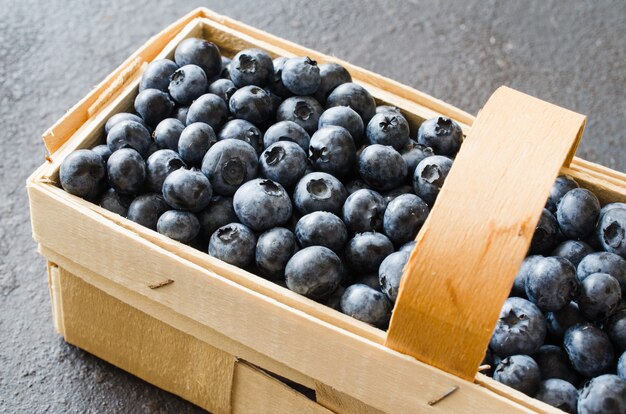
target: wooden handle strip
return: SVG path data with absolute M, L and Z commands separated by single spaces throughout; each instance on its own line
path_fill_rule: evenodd
M 569 162 L 581 137 L 585 122 L 584 116 L 502 86 L 494 93 L 480 113 L 458 155 L 429 217 L 417 238 L 417 244 L 406 266 L 386 340 L 387 346 L 466 379 L 473 379 L 482 360 L 500 311 L 527 250 L 551 187 L 561 167 Z

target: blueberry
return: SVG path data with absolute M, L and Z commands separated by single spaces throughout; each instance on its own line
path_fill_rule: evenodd
M 265 52 L 259 49 L 245 49 L 236 54 L 233 58 L 229 67 L 230 77 L 234 84 L 239 88 L 249 85 L 264 86 L 269 82 L 273 73 L 273 65 L 272 58 Z
M 280 227 L 276 227 L 266 231 L 259 236 L 256 246 L 255 262 L 257 267 L 264 276 L 273 279 L 280 279 L 284 277 L 285 270 L 287 263 L 295 253 L 297 251 L 296 238 L 290 230 Z
M 606 372 L 610 369 L 614 359 L 614 350 L 610 340 L 606 334 L 598 328 L 591 324 L 587 323 L 573 325 L 565 331 L 563 343 L 564 348 L 575 370 L 581 374 L 590 377 L 597 376 Z
M 146 168 L 144 160 L 138 152 L 131 148 L 123 148 L 114 152 L 109 158 L 107 162 L 107 172 L 109 183 L 115 190 L 123 194 L 134 194 L 138 193 L 142 186 L 146 177 Z
M 189 109 L 189 106 L 176 106 L 174 110 L 172 116 L 174 118 L 181 122 L 184 125 L 186 125 L 186 121 Z
M 184 168 L 186 167 L 185 163 L 177 153 L 168 149 L 155 151 L 146 161 L 146 185 L 149 191 L 157 193 L 161 192 L 164 180 L 170 173 L 180 168 Z
M 110 130 L 107 136 L 107 145 L 112 153 L 121 148 L 131 148 L 136 150 L 142 156 L 147 156 L 151 142 L 152 142 L 149 131 L 141 124 L 134 121 L 122 121 L 114 125 Z
M 299 245 L 303 247 L 307 247 L 317 245 L 326 247 L 338 253 L 344 246 L 348 239 L 348 233 L 345 225 L 341 219 L 332 213 L 326 212 L 318 211 L 303 216 L 297 223 L 295 232 Z
M 263 145 L 265 149 L 279 141 L 287 141 L 297 143 L 307 154 L 309 149 L 310 136 L 303 127 L 296 123 L 291 121 L 282 121 L 276 123 L 267 129 L 263 137 Z
M 390 105 L 380 105 L 376 107 L 376 113 L 387 113 L 398 114 L 402 114 L 401 110 L 398 107 Z
M 232 198 L 217 195 L 212 197 L 208 206 L 204 209 L 196 214 L 200 224 L 200 238 L 205 241 L 208 241 L 211 235 L 219 228 L 227 224 L 238 222 L 238 219 L 234 211 L 232 200 Z
M 340 214 L 343 205 L 348 195 L 347 191 L 341 182 L 336 178 L 329 174 L 320 172 L 316 172 L 305 175 L 297 184 L 294 190 L 293 197 L 294 204 L 299 213 L 303 215 L 316 211 L 327 211 L 336 214 Z
M 524 355 L 512 355 L 502 360 L 495 368 L 493 378 L 498 381 L 532 397 L 538 390 L 541 379 L 540 371 L 538 365 L 530 356 Z
M 619 357 L 617 367 L 617 375 L 622 379 L 626 381 L 626 352 L 625 352 Z
M 378 291 L 381 291 L 381 286 L 379 280 L 378 274 L 376 273 L 372 273 L 361 276 L 355 281 L 355 284 L 363 284 L 372 288 Z
M 133 200 L 132 196 L 121 194 L 114 189 L 110 188 L 104 192 L 100 199 L 99 205 L 107 210 L 108 210 L 121 216 L 126 217 L 130 205 Z
M 432 148 L 419 144 L 412 140 L 409 140 L 407 144 L 400 151 L 401 154 L 407 165 L 407 174 L 409 177 L 413 177 L 414 172 L 418 164 L 424 159 L 431 156 L 435 155 Z
M 293 57 L 284 62 L 281 72 L 281 79 L 284 86 L 294 95 L 311 95 L 316 92 L 320 84 L 320 70 L 316 62 L 308 57 Z
M 288 261 L 285 271 L 285 275 L 287 287 L 291 290 L 302 295 L 318 300 L 324 299 L 331 295 L 337 288 L 342 278 L 343 269 L 341 261 L 337 255 L 331 250 L 322 246 L 313 246 L 302 249 L 298 252 Z
M 382 195 L 386 203 L 388 204 L 399 196 L 409 194 L 414 195 L 412 186 L 406 184 L 399 187 L 393 189 L 389 191 L 383 193 Z
M 148 193 L 135 198 L 130 205 L 128 211 L 127 218 L 143 226 L 153 230 L 156 230 L 158 219 L 169 207 L 161 195 L 154 193 Z
M 274 59 L 273 62 L 273 73 L 270 78 L 270 88 L 274 93 L 282 98 L 286 98 L 292 96 L 292 94 L 283 83 L 282 78 L 282 70 L 285 63 L 289 58 L 280 56 Z
M 626 292 L 626 260 L 616 254 L 607 252 L 597 252 L 587 255 L 582 259 L 577 268 L 577 276 L 581 281 L 589 275 L 593 273 L 606 273 L 617 279 L 620 284 L 622 291 Z
M 604 213 L 598 223 L 597 230 L 597 236 L 603 249 L 608 252 L 614 253 L 626 259 L 626 208 L 614 208 Z
M 205 93 L 208 85 L 206 74 L 198 65 L 189 64 L 179 68 L 171 75 L 168 89 L 170 96 L 179 104 L 184 105 L 188 105 Z
M 384 216 L 386 208 L 386 203 L 380 194 L 372 190 L 362 189 L 355 192 L 346 199 L 342 209 L 344 222 L 349 230 L 354 233 L 358 233 L 374 231 L 383 231 Z
M 557 177 L 551 189 L 545 208 L 547 208 L 551 213 L 556 214 L 558 204 L 564 195 L 571 190 L 579 187 L 578 183 L 571 177 L 567 175 L 562 175 Z
M 618 352 L 622 352 L 626 351 L 626 308 L 618 311 L 610 317 L 606 324 L 604 328 L 611 340 L 615 348 Z
M 578 391 L 571 383 L 558 379 L 548 379 L 540 383 L 538 390 L 534 398 L 551 405 L 567 413 L 573 414 L 577 414 Z
M 609 203 L 603 206 L 601 209 L 599 217 L 599 221 L 601 220 L 605 213 L 606 213 L 615 209 L 626 209 L 626 203 L 618 202 L 612 202 L 614 203 Z
M 315 170 L 325 172 L 337 176 L 343 176 L 350 172 L 355 161 L 356 157 L 356 150 L 353 139 L 345 128 L 334 126 L 330 126 L 319 129 L 311 137 L 309 148 L 309 158 Z
M 546 322 L 544 316 L 536 305 L 529 301 L 522 298 L 514 297 L 510 297 L 505 302 L 502 308 L 495 328 L 490 341 L 490 348 L 498 355 L 502 357 L 518 354 L 531 355 L 536 352 L 543 343 L 546 333 Z
M 216 193 L 222 195 L 228 196 L 233 195 L 239 186 L 245 182 L 254 178 L 257 173 L 258 161 L 256 152 L 252 146 L 246 142 L 234 139 L 227 139 L 218 142 L 211 147 L 204 157 L 202 164 L 202 171 L 209 179 Z
M 209 94 L 213 94 L 221 98 L 227 106 L 230 99 L 237 89 L 233 83 L 230 79 L 218 79 L 209 85 L 207 90 Z
M 323 109 L 319 103 L 312 97 L 308 96 L 296 96 L 285 99 L 279 106 L 276 115 L 276 119 L 279 121 L 292 121 L 299 125 L 310 135 L 314 133 L 318 126 L 319 119 L 323 111 Z
M 396 302 L 399 291 L 400 282 L 403 274 L 403 270 L 410 257 L 410 252 L 404 251 L 398 251 L 387 256 L 380 265 L 378 272 L 379 282 L 383 293 L 394 303 Z
M 406 178 L 407 172 L 407 164 L 399 153 L 391 147 L 375 144 L 366 147 L 361 153 L 358 160 L 358 168 L 360 176 L 363 180 L 375 189 L 381 191 L 390 190 L 402 184 Z
M 399 251 L 411 253 L 414 250 L 417 243 L 414 239 L 413 241 L 408 242 L 401 246 L 399 250 Z
M 229 68 L 232 61 L 229 57 L 221 56 L 221 67 L 220 78 L 228 79 L 230 82 L 230 72 Z
M 565 332 L 570 327 L 577 324 L 586 322 L 586 320 L 581 313 L 578 306 L 575 302 L 571 302 L 561 310 L 554 312 L 549 312 L 546 314 L 547 330 L 551 338 L 552 338 L 556 341 L 561 342 Z
M 261 155 L 259 159 L 261 174 L 264 177 L 277 182 L 287 188 L 291 187 L 299 181 L 304 176 L 307 164 L 307 157 L 305 152 L 295 142 L 281 141 L 273 144 L 266 149 Z
M 219 49 L 215 44 L 206 40 L 198 38 L 187 38 L 178 45 L 175 51 L 175 62 L 180 66 L 191 64 L 197 65 L 203 69 L 206 75 L 207 79 L 212 79 L 220 74 L 222 70 L 222 61 Z
M 593 232 L 600 210 L 600 204 L 596 196 L 589 190 L 580 188 L 576 188 L 566 193 L 558 203 L 556 215 L 562 233 L 567 237 L 571 239 L 582 239 L 587 237 Z
M 413 185 L 415 193 L 432 206 L 436 199 L 452 166 L 452 159 L 443 156 L 435 155 L 424 159 L 416 167 L 413 177 Z
M 178 152 L 183 160 L 190 166 L 199 166 L 208 150 L 217 142 L 217 138 L 212 127 L 205 123 L 200 122 L 196 122 L 188 125 L 183 131 L 180 136 L 178 144 Z
M 386 113 L 379 113 L 374 115 L 367 125 L 366 131 L 366 135 L 370 144 L 378 144 L 390 146 L 400 152 L 409 142 L 409 125 L 405 118 L 400 114 Z
M 348 243 L 344 252 L 347 263 L 354 272 L 363 274 L 368 273 L 378 273 L 379 267 L 385 258 L 394 252 L 393 244 L 386 236 L 380 233 L 373 232 L 357 233 Z
M 417 143 L 433 148 L 434 154 L 454 157 L 459 150 L 463 141 L 463 133 L 461 127 L 453 120 L 446 117 L 440 116 L 425 121 L 420 125 L 417 136 Z
M 578 303 L 581 313 L 589 320 L 595 321 L 604 319 L 616 311 L 622 297 L 621 290 L 619 283 L 615 278 L 605 273 L 594 273 L 586 277 L 581 283 L 580 293 L 578 299 Z
M 186 125 L 198 122 L 206 123 L 216 130 L 224 124 L 228 116 L 228 109 L 224 100 L 217 95 L 210 93 L 206 93 L 201 96 L 192 103 L 189 108 L 186 119 Z
M 355 179 L 350 181 L 345 184 L 345 187 L 349 194 L 353 194 L 355 192 L 362 189 L 370 189 L 370 188 L 363 180 L 359 179 Z
M 260 130 L 252 123 L 242 119 L 233 119 L 225 124 L 218 135 L 218 140 L 233 139 L 244 141 L 252 146 L 257 154 L 262 153 L 262 147 L 261 138 L 262 134 Z
M 527 297 L 543 311 L 557 311 L 565 307 L 571 300 L 575 299 L 579 289 L 579 282 L 576 276 L 576 271 L 574 267 L 568 260 L 561 257 L 546 257 L 532 262 L 528 271 L 525 282 L 525 290 Z
M 354 83 L 349 82 L 341 84 L 334 88 L 327 97 L 326 104 L 327 108 L 338 106 L 349 106 L 361 116 L 365 125 L 370 121 L 375 114 L 376 108 L 375 100 L 369 92 L 362 86 Z
M 178 142 L 181 134 L 185 128 L 185 124 L 176 118 L 166 118 L 157 125 L 153 133 L 154 140 L 161 149 L 167 149 L 177 151 L 178 149 Z
M 626 381 L 615 375 L 605 374 L 593 379 L 586 384 L 579 394 L 578 405 L 578 414 L 621 414 L 626 413 Z
M 184 243 L 189 243 L 198 235 L 200 228 L 199 222 L 196 216 L 192 213 L 184 211 L 174 210 L 169 210 L 162 214 L 158 220 L 157 225 L 157 231 L 162 234 L 174 240 Z
M 92 199 L 97 196 L 102 189 L 105 178 L 105 164 L 101 156 L 90 150 L 82 149 L 73 152 L 65 158 L 60 168 L 60 182 L 63 189 L 69 193 L 83 198 Z
M 227 263 L 243 268 L 250 264 L 254 259 L 257 240 L 254 232 L 244 225 L 239 223 L 232 223 L 221 227 L 213 233 L 210 239 L 208 249 L 208 254 Z
M 243 119 L 258 125 L 268 122 L 273 113 L 271 97 L 266 90 L 254 85 L 245 86 L 237 90 L 231 97 L 229 101 L 229 108 L 232 115 L 236 118 Z
M 351 108 L 346 106 L 337 106 L 325 110 L 320 116 L 318 122 L 318 128 L 320 129 L 327 126 L 337 126 L 345 128 L 350 134 L 354 141 L 356 146 L 358 146 L 362 143 L 364 134 L 364 126 L 363 121 L 359 115 Z
M 563 257 L 567 259 L 576 267 L 584 257 L 594 252 L 591 246 L 584 242 L 575 240 L 566 240 L 560 244 L 552 251 L 551 256 L 558 256 Z
M 363 284 L 355 284 L 348 287 L 345 291 L 340 301 L 341 312 L 363 322 L 379 327 L 385 327 L 388 323 L 390 318 L 392 306 L 386 296 L 381 292 Z
M 292 214 L 292 205 L 288 194 L 280 184 L 267 179 L 254 179 L 243 184 L 235 193 L 233 199 L 233 204 L 235 212 L 240 221 L 253 230 L 258 232 L 267 230 L 284 224 L 288 221 Z
M 536 261 L 544 258 L 538 255 L 532 255 L 526 257 L 522 263 L 514 281 L 510 296 L 514 296 L 518 297 L 527 298 L 525 289 L 526 287 L 526 279 L 529 272 L 533 267 Z
M 148 127 L 142 118 L 135 114 L 123 112 L 121 113 L 117 113 L 111 116 L 107 121 L 105 125 L 105 134 L 109 135 L 108 134 L 114 125 L 123 121 L 134 121 L 143 125 L 147 129 Z
M 169 94 L 156 89 L 146 89 L 139 93 L 135 99 L 134 103 L 134 107 L 136 111 L 150 127 L 154 127 L 164 119 L 169 117 L 174 108 L 175 104 L 170 98 Z
M 198 212 L 202 210 L 209 204 L 212 194 L 212 187 L 208 179 L 201 172 L 194 169 L 190 170 L 181 168 L 169 174 L 164 181 L 162 189 L 165 201 L 172 207 L 176 209 L 194 212 Z
M 394 244 L 401 245 L 414 239 L 425 221 L 429 213 L 429 209 L 426 203 L 416 195 L 412 194 L 404 194 L 395 198 L 388 204 L 384 214 L 383 228 L 385 233 Z
M 140 92 L 146 89 L 157 89 L 167 93 L 170 80 L 170 76 L 179 68 L 176 63 L 168 59 L 160 59 L 152 62 L 148 65 L 141 77 L 139 85 L 139 92 Z
M 566 381 L 574 385 L 578 382 L 579 377 L 572 367 L 567 355 L 561 347 L 554 345 L 542 345 L 539 349 L 533 356 L 533 358 L 537 363 L 540 369 L 542 379 L 558 379 Z
M 553 250 L 558 242 L 558 236 L 559 226 L 557 221 L 550 211 L 544 208 L 535 229 L 529 250 L 530 254 L 546 254 Z
M 328 94 L 338 86 L 342 84 L 352 82 L 352 79 L 348 71 L 342 66 L 336 63 L 324 63 L 319 65 L 320 83 L 318 88 L 314 95 L 315 98 L 321 103 L 325 103 Z

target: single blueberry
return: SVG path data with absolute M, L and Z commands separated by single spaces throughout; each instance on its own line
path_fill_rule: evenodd
M 209 179 L 216 193 L 221 195 L 230 196 L 234 194 L 241 184 L 256 177 L 258 165 L 258 160 L 256 150 L 249 144 L 241 140 L 233 139 L 225 139 L 218 142 L 212 146 L 206 154 L 202 162 L 202 171 Z
M 368 273 L 377 273 L 381 264 L 385 258 L 394 252 L 393 244 L 386 236 L 380 233 L 373 232 L 357 233 L 347 244 L 344 252 L 345 258 L 350 269 L 357 273 L 363 274 Z
M 376 231 L 383 231 L 384 216 L 387 205 L 385 201 L 381 195 L 375 191 L 367 189 L 362 189 L 356 191 L 346 199 L 342 209 L 343 219 L 351 233 L 358 233 Z
M 558 379 L 548 379 L 540 383 L 538 390 L 534 398 L 551 405 L 569 414 L 577 414 L 578 390 L 571 383 Z
M 346 106 L 336 106 L 325 110 L 320 116 L 318 122 L 318 128 L 320 129 L 327 126 L 337 126 L 345 128 L 350 134 L 353 139 L 356 146 L 360 146 L 363 140 L 364 132 L 364 126 L 362 118 L 351 108 Z
M 529 301 L 522 298 L 514 297 L 510 297 L 505 302 L 502 308 L 495 328 L 490 341 L 490 348 L 498 355 L 502 357 L 518 354 L 533 355 L 544 342 L 546 331 L 546 322 L 544 316 L 536 305 Z
M 430 157 L 435 155 L 432 148 L 419 144 L 412 140 L 409 140 L 408 144 L 403 147 L 400 152 L 407 165 L 407 174 L 409 177 L 413 177 L 415 169 L 420 162 L 426 158 Z
M 105 134 L 109 135 L 108 134 L 112 127 L 118 123 L 124 121 L 134 121 L 139 123 L 143 125 L 147 129 L 149 128 L 142 118 L 135 114 L 123 112 L 121 113 L 117 113 L 111 116 L 107 121 L 105 125 Z
M 452 166 L 452 159 L 443 156 L 435 155 L 424 159 L 417 165 L 413 177 L 413 185 L 415 193 L 432 207 L 439 193 Z
M 281 121 L 274 124 L 267 129 L 263 137 L 263 145 L 265 149 L 279 141 L 285 141 L 297 143 L 307 154 L 309 149 L 310 136 L 303 127 L 296 123 L 291 121 Z
M 611 316 L 608 320 L 604 328 L 606 332 L 611 340 L 615 348 L 618 352 L 622 352 L 626 351 L 626 309 L 621 309 Z
M 91 150 L 102 158 L 103 162 L 106 163 L 111 154 L 111 152 L 109 148 L 106 144 L 102 144 L 100 145 L 94 146 Z
M 556 342 L 561 342 L 565 332 L 568 328 L 577 324 L 588 322 L 581 313 L 578 306 L 575 302 L 571 302 L 561 310 L 554 312 L 548 312 L 546 315 L 547 330 L 550 337 Z
M 139 92 L 140 92 L 146 89 L 157 89 L 167 93 L 170 81 L 170 77 L 179 67 L 176 63 L 168 59 L 160 59 L 152 62 L 147 66 L 141 77 L 139 85 Z
M 593 248 L 586 243 L 581 241 L 573 240 L 566 240 L 560 244 L 552 251 L 551 256 L 558 256 L 563 257 L 569 260 L 573 265 L 577 267 L 584 257 L 592 253 L 593 253 Z
M 446 117 L 440 116 L 425 121 L 420 125 L 417 136 L 418 143 L 432 148 L 435 154 L 445 156 L 454 157 L 459 150 L 463 141 L 463 133 L 461 127 L 453 120 Z
M 615 209 L 626 209 L 626 203 L 618 202 L 611 202 L 613 203 L 608 203 L 602 207 L 600 213 L 599 217 L 599 221 L 600 221 L 604 214 Z
M 605 273 L 594 273 L 586 277 L 581 283 L 580 293 L 577 301 L 581 312 L 586 318 L 592 321 L 602 320 L 614 313 L 617 309 L 622 297 L 621 289 L 618 281 L 613 277 Z
M 196 122 L 187 125 L 181 134 L 178 143 L 178 152 L 183 160 L 190 166 L 199 166 L 208 150 L 217 142 L 217 138 L 213 129 L 210 125 L 200 122 Z
M 350 181 L 345 184 L 345 187 L 349 194 L 352 194 L 359 190 L 364 189 L 370 189 L 370 188 L 363 180 L 359 179 L 355 179 Z
M 199 222 L 196 216 L 190 212 L 175 210 L 169 210 L 162 214 L 158 220 L 157 225 L 157 231 L 162 234 L 174 240 L 184 243 L 189 243 L 198 235 L 200 228 Z
M 329 93 L 341 84 L 352 82 L 352 79 L 348 71 L 342 66 L 336 63 L 329 62 L 331 63 L 324 63 L 319 65 L 320 83 L 318 88 L 314 95 L 314 96 L 320 103 L 324 104 Z
M 146 177 L 146 168 L 144 160 L 138 152 L 131 148 L 123 148 L 114 152 L 109 158 L 107 162 L 107 174 L 110 185 L 117 191 L 123 194 L 134 194 L 138 193 L 142 186 Z
M 248 121 L 241 119 L 232 119 L 225 124 L 218 134 L 218 140 L 235 139 L 243 141 L 252 146 L 257 154 L 259 154 L 263 151 L 261 140 L 262 133 L 255 125 Z
M 170 173 L 180 168 L 184 168 L 187 166 L 177 152 L 167 149 L 155 151 L 146 161 L 146 186 L 150 192 L 158 193 L 161 192 L 164 180 Z
M 287 287 L 291 290 L 302 295 L 318 300 L 324 299 L 330 296 L 338 287 L 342 278 L 343 270 L 342 262 L 336 254 L 331 250 L 322 246 L 312 246 L 303 249 L 294 254 L 292 258 L 287 263 L 285 271 L 285 275 Z
M 208 249 L 208 254 L 227 263 L 243 268 L 250 264 L 254 259 L 257 240 L 254 232 L 244 225 L 239 223 L 232 223 L 221 227 L 214 232 L 210 239 Z
M 293 95 L 285 86 L 282 81 L 282 70 L 285 63 L 289 58 L 280 56 L 274 59 L 273 62 L 273 73 L 270 78 L 270 90 L 277 95 L 282 98 L 287 98 Z
M 558 236 L 559 226 L 557 221 L 550 211 L 544 208 L 539 220 L 536 226 L 531 243 L 529 251 L 530 254 L 547 254 L 554 249 L 558 242 Z
M 201 96 L 192 103 L 189 108 L 186 119 L 186 125 L 189 125 L 193 123 L 200 122 L 208 124 L 215 130 L 219 129 L 226 121 L 228 114 L 228 109 L 226 104 L 222 98 L 212 93 L 206 93 Z
M 284 62 L 281 73 L 281 79 L 283 84 L 292 94 L 301 96 L 308 95 L 313 95 L 317 90 L 320 84 L 320 71 L 317 62 L 308 57 L 293 57 Z
M 338 106 L 349 106 L 359 114 L 363 120 L 364 125 L 367 125 L 376 112 L 376 104 L 374 99 L 370 93 L 362 86 L 354 83 L 349 82 L 337 85 L 327 97 L 326 102 L 326 107 L 328 108 Z
M 307 247 L 317 245 L 326 247 L 338 253 L 344 246 L 348 239 L 348 233 L 345 224 L 340 218 L 333 214 L 328 212 L 317 211 L 303 216 L 297 223 L 295 232 L 298 242 L 301 247 Z
M 577 268 L 577 276 L 581 281 L 589 275 L 593 273 L 606 273 L 617 279 L 620 284 L 622 291 L 626 293 L 626 260 L 616 254 L 608 252 L 597 252 L 587 255 L 582 259 Z
M 100 198 L 99 205 L 107 210 L 108 210 L 121 216 L 126 217 L 128 212 L 129 207 L 132 201 L 133 201 L 133 197 L 129 195 L 119 193 L 114 188 L 110 188 L 104 192 Z
M 154 127 L 164 119 L 169 117 L 174 108 L 175 104 L 170 98 L 169 94 L 156 89 L 146 89 L 139 93 L 135 99 L 134 104 L 135 109 L 149 127 Z
M 546 257 L 532 262 L 528 271 L 525 282 L 525 290 L 527 297 L 543 311 L 557 311 L 563 308 L 572 300 L 576 298 L 579 290 L 579 282 L 576 276 L 576 269 L 568 260 L 561 257 Z
M 105 164 L 101 156 L 90 150 L 85 149 L 81 149 L 73 152 L 67 156 L 61 165 L 59 175 L 62 188 L 69 193 L 87 199 L 92 199 L 96 197 L 103 188 L 106 173 Z
M 230 113 L 236 118 L 243 119 L 258 125 L 264 124 L 269 122 L 273 114 L 273 107 L 271 98 L 266 90 L 254 85 L 245 86 L 237 90 L 231 97 L 229 101 L 229 105 Z
M 327 211 L 336 214 L 340 214 L 342 207 L 348 196 L 347 190 L 339 180 L 330 174 L 319 172 L 315 172 L 306 175 L 297 183 L 293 193 L 293 203 L 300 214 L 304 215 L 316 211 Z
M 527 256 L 522 263 L 514 281 L 510 296 L 521 297 L 527 299 L 525 288 L 526 286 L 526 279 L 529 272 L 533 267 L 536 261 L 543 258 L 542 256 L 538 255 L 534 255 L 530 256 Z
M 409 142 L 409 125 L 405 118 L 401 114 L 383 113 L 379 113 L 374 115 L 367 125 L 366 131 L 366 135 L 370 144 L 378 144 L 390 146 L 400 152 Z
M 154 140 L 161 149 L 167 149 L 177 151 L 178 149 L 178 142 L 181 134 L 185 128 L 185 123 L 175 118 L 166 118 L 157 125 L 153 133 Z
M 598 223 L 596 233 L 602 247 L 605 251 L 616 254 L 626 259 L 626 208 L 612 208 L 612 209 L 601 214 L 601 218 Z
M 360 177 L 367 183 L 375 189 L 381 191 L 390 190 L 402 184 L 407 176 L 407 164 L 399 153 L 391 147 L 375 144 L 366 147 L 361 153 L 358 159 L 358 168 Z
M 363 322 L 379 327 L 384 327 L 388 324 L 391 314 L 392 306 L 387 297 L 381 292 L 363 284 L 355 284 L 348 287 L 345 291 L 340 301 L 341 312 Z
M 541 376 L 543 380 L 555 378 L 566 381 L 571 384 L 576 385 L 579 380 L 579 376 L 573 369 L 566 353 L 560 346 L 552 345 L 542 345 L 537 352 L 532 355 L 533 359 L 537 362 L 541 372 Z
M 292 204 L 288 194 L 280 184 L 267 179 L 254 179 L 243 184 L 235 193 L 233 199 L 233 204 L 235 212 L 240 221 L 253 230 L 258 232 L 267 230 L 287 223 L 292 214 Z
M 203 69 L 206 75 L 207 79 L 212 79 L 220 74 L 222 70 L 222 61 L 219 49 L 215 44 L 206 40 L 198 38 L 187 38 L 178 45 L 175 51 L 174 61 L 180 66 L 191 64 L 197 65 Z
M 200 238 L 204 241 L 208 241 L 212 234 L 219 228 L 228 224 L 239 222 L 233 207 L 232 198 L 214 195 L 206 208 L 196 214 L 200 224 Z
M 610 340 L 604 332 L 590 323 L 584 323 L 575 325 L 567 329 L 564 335 L 563 346 L 575 370 L 581 374 L 588 377 L 592 377 L 600 375 L 610 370 L 614 360 L 614 350 Z
M 566 193 L 558 203 L 556 215 L 561 232 L 567 237 L 571 239 L 583 239 L 590 235 L 594 230 L 600 211 L 600 204 L 597 198 L 591 191 L 581 188 L 576 188 Z
M 149 193 L 136 197 L 129 206 L 127 217 L 128 219 L 152 230 L 156 230 L 158 219 L 169 207 L 161 195 L 154 193 Z
M 400 282 L 403 274 L 403 270 L 410 257 L 410 252 L 406 251 L 398 251 L 387 256 L 380 265 L 378 272 L 379 282 L 382 292 L 394 303 L 396 302 L 399 291 Z
M 230 79 L 218 79 L 209 85 L 207 90 L 209 94 L 213 94 L 221 98 L 226 105 L 224 108 L 228 111 L 227 108 L 228 103 L 233 94 L 238 90 Z
M 206 92 L 208 84 L 206 75 L 202 68 L 196 65 L 190 64 L 178 68 L 171 76 L 168 90 L 171 97 L 179 104 L 184 105 L 188 105 Z
M 546 203 L 546 207 L 551 213 L 556 214 L 558 204 L 564 195 L 571 190 L 579 187 L 578 183 L 571 177 L 567 175 L 562 175 L 557 177 L 550 191 L 550 194 Z
M 594 378 L 586 384 L 580 392 L 578 400 L 578 414 L 621 414 L 626 413 L 626 381 L 615 375 L 607 374 Z
M 428 205 L 420 198 L 413 194 L 404 194 L 395 198 L 388 204 L 384 214 L 383 227 L 385 233 L 394 244 L 399 246 L 414 239 L 424 223 L 429 213 Z
M 502 360 L 495 369 L 493 378 L 498 381 L 532 397 L 538 390 L 541 379 L 540 371 L 538 365 L 530 356 L 524 355 L 512 355 Z
M 148 129 L 141 124 L 134 121 L 127 120 L 129 121 L 121 121 L 115 124 L 110 130 L 107 136 L 107 145 L 112 153 L 122 148 L 131 148 L 136 150 L 142 157 L 147 155 L 150 145 L 152 142 Z
M 162 190 L 165 201 L 172 207 L 176 209 L 194 212 L 198 212 L 202 210 L 209 204 L 212 194 L 212 187 L 208 179 L 201 172 L 194 169 L 190 170 L 182 168 L 171 172 L 164 180 Z
M 295 96 L 286 99 L 279 105 L 276 115 L 277 121 L 292 121 L 299 125 L 310 135 L 317 131 L 319 119 L 323 111 L 322 107 L 313 97 L 307 96 Z
M 356 159 L 356 150 L 353 139 L 345 128 L 334 126 L 328 126 L 317 130 L 311 137 L 309 147 L 309 158 L 315 170 L 325 172 L 338 177 L 344 176 L 351 171 Z
M 277 182 L 287 189 L 294 185 L 304 176 L 307 165 L 307 156 L 300 146 L 293 142 L 283 141 L 279 141 L 268 147 L 261 155 L 259 160 L 261 175 L 264 177 Z
M 269 83 L 274 70 L 272 59 L 266 52 L 259 49 L 245 49 L 236 54 L 233 58 L 229 67 L 230 77 L 234 84 L 239 88 L 250 85 L 255 85 L 261 87 Z
M 284 279 L 285 269 L 288 262 L 297 250 L 296 239 L 295 235 L 288 229 L 279 227 L 275 227 L 266 231 L 259 236 L 256 247 L 255 260 L 256 265 L 262 274 L 271 279 Z

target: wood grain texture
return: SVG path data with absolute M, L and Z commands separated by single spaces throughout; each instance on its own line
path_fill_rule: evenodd
M 367 405 L 360 401 L 344 393 L 342 393 L 322 383 L 316 382 L 316 398 L 318 403 L 338 414 L 385 414 L 384 412 Z
M 502 86 L 496 91 L 481 111 L 458 155 L 432 211 L 417 238 L 417 244 L 407 264 L 387 336 L 386 345 L 467 380 L 475 377 L 500 311 L 527 250 L 550 189 L 561 167 L 565 163 L 581 136 L 585 120 L 583 116 Z

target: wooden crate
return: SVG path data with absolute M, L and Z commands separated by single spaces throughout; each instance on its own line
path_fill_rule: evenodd
M 27 180 L 33 231 L 41 253 L 49 260 L 49 280 L 55 326 L 67 341 L 212 412 L 356 413 L 463 412 L 560 412 L 554 408 L 526 396 L 476 372 L 497 315 L 526 249 L 550 187 L 558 172 L 571 174 L 582 185 L 593 190 L 603 202 L 626 201 L 626 175 L 573 157 L 584 117 L 507 89 L 499 89 L 477 118 L 430 96 L 360 68 L 278 38 L 202 8 L 195 10 L 150 40 L 43 135 L 49 153 L 46 162 Z M 246 47 L 261 47 L 274 56 L 308 55 L 321 62 L 338 61 L 382 103 L 398 106 L 413 125 L 441 113 L 458 121 L 468 136 L 430 218 L 421 231 L 403 282 L 389 334 L 353 319 L 256 276 L 172 240 L 61 190 L 57 185 L 60 162 L 75 149 L 90 147 L 103 141 L 103 125 L 111 114 L 131 109 L 140 76 L 147 62 L 172 55 L 177 43 L 190 36 L 204 37 L 216 43 L 227 57 Z M 468 249 L 462 253 L 482 271 L 458 284 L 434 283 L 423 275 L 436 272 L 437 263 L 453 263 L 459 248 L 439 260 L 420 260 L 419 251 L 441 253 L 441 226 L 452 220 Z M 508 185 L 517 190 L 497 205 L 509 212 L 508 222 L 496 213 L 483 225 L 462 216 L 452 201 L 463 200 L 482 205 Z M 471 164 L 488 161 L 480 154 L 498 144 L 496 162 L 468 185 Z M 515 133 L 500 146 L 493 118 L 510 124 Z M 428 312 L 428 301 L 451 313 L 443 324 Z M 487 192 L 470 197 L 466 188 L 481 184 Z M 474 299 L 487 288 L 496 291 L 488 301 Z M 465 311 L 477 313 L 482 317 L 459 318 Z M 463 277 L 466 270 L 454 268 L 456 280 Z M 549 150 L 547 159 L 538 159 L 542 150 Z

